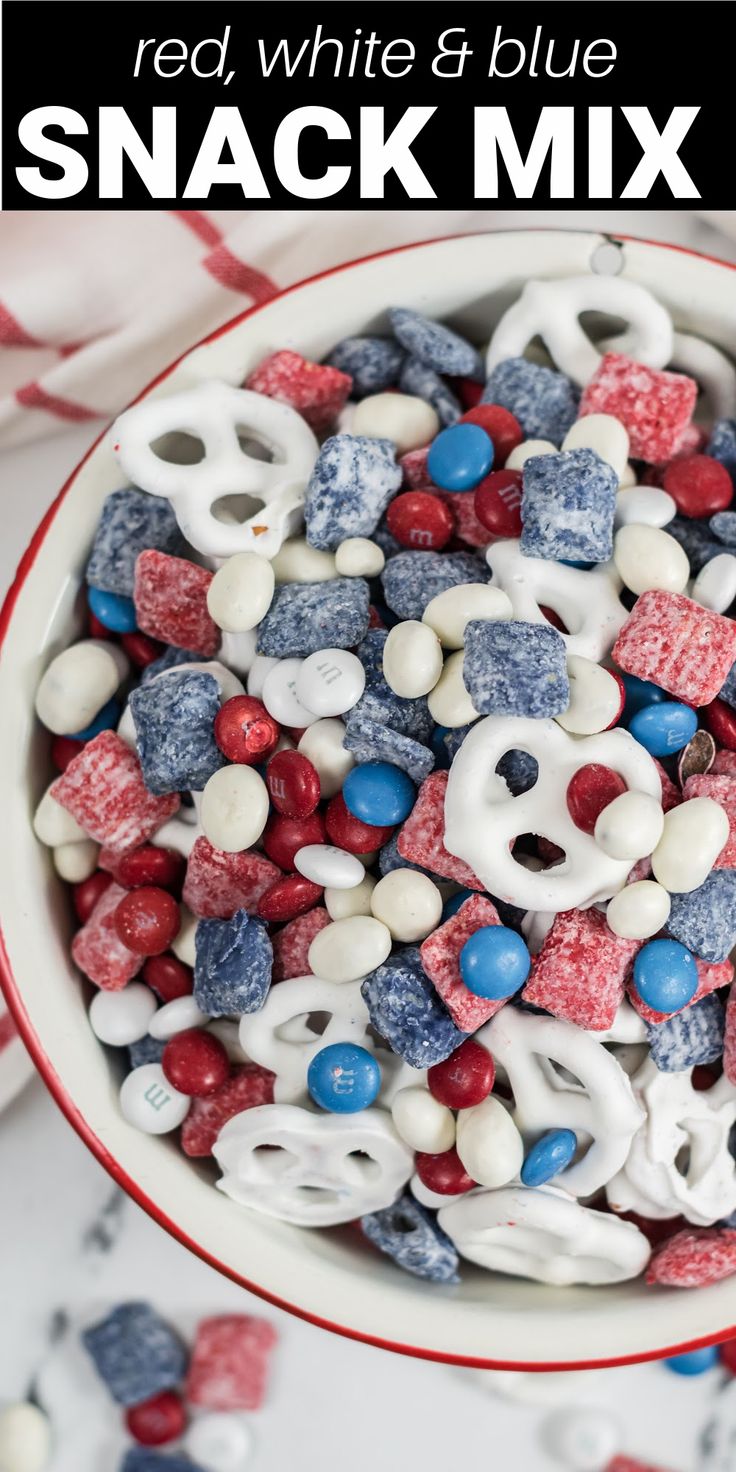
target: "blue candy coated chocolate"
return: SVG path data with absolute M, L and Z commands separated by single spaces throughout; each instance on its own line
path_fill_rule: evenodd
M 330 647 L 349 649 L 359 643 L 367 632 L 369 623 L 369 590 L 367 582 L 361 577 L 335 579 L 313 584 L 288 584 L 276 588 L 273 601 L 258 630 L 257 653 L 278 658 L 305 656 Z
M 198 921 L 195 934 L 196 958 L 194 974 L 194 998 L 201 1011 L 211 1017 L 237 1016 L 258 1011 L 264 1004 L 271 982 L 273 951 L 266 924 L 262 921 L 251 917 L 241 908 L 230 920 L 208 919 Z
M 407 1192 L 391 1206 L 361 1218 L 361 1228 L 374 1246 L 394 1260 L 398 1266 L 418 1277 L 437 1282 L 454 1283 L 458 1281 L 459 1258 L 452 1242 L 438 1225 L 432 1214 Z
M 697 713 L 684 703 L 663 700 L 641 708 L 629 722 L 629 732 L 653 757 L 666 757 L 678 752 L 689 743 L 698 727 Z

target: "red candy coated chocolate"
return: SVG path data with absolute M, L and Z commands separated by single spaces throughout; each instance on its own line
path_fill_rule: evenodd
M 54 736 L 51 747 L 51 760 L 59 772 L 64 772 L 70 763 L 84 749 L 84 743 L 67 736 Z
M 273 1103 L 274 1074 L 251 1062 L 234 1067 L 230 1076 L 220 1087 L 204 1098 L 194 1098 L 181 1129 L 180 1140 L 184 1153 L 191 1157 L 202 1158 L 210 1156 L 220 1131 L 226 1122 L 235 1115 L 249 1108 Z
M 125 1421 L 128 1432 L 140 1446 L 158 1446 L 167 1444 L 180 1438 L 186 1426 L 186 1412 L 179 1395 L 171 1390 L 165 1390 L 146 1401 L 131 1407 L 126 1411 Z
M 90 917 L 99 899 L 112 882 L 112 875 L 98 870 L 87 879 L 73 886 L 72 895 L 75 910 L 80 923 L 84 924 Z
M 716 698 L 702 708 L 702 714 L 707 728 L 716 740 L 729 751 L 736 752 L 736 711 L 724 701 Z
M 437 1101 L 453 1110 L 469 1108 L 481 1103 L 492 1091 L 495 1074 L 495 1065 L 487 1049 L 472 1039 L 468 1039 L 445 1060 L 429 1068 L 427 1076 L 427 1081 L 430 1092 Z
M 296 819 L 309 817 L 316 809 L 320 800 L 320 780 L 318 772 L 307 757 L 295 750 L 277 752 L 271 757 L 266 770 L 266 784 L 272 804 L 279 814 Z
M 442 1195 L 454 1195 L 468 1191 L 476 1185 L 463 1166 L 455 1147 L 444 1152 L 435 1154 L 417 1152 L 415 1159 L 415 1167 L 418 1176 L 427 1189 Z
M 475 514 L 486 529 L 495 536 L 514 538 L 520 537 L 523 527 L 520 511 L 522 496 L 522 476 L 520 471 L 502 469 L 490 473 L 477 486 L 474 493 Z
M 318 434 L 327 431 L 333 424 L 348 398 L 352 385 L 351 376 L 329 365 L 314 363 L 291 350 L 280 350 L 261 361 L 245 382 L 245 388 L 287 404 L 295 409 Z
M 579 768 L 568 784 L 566 795 L 567 807 L 574 824 L 582 831 L 590 835 L 594 833 L 595 825 L 600 814 L 613 800 L 627 790 L 626 784 L 620 775 L 602 764 L 591 763 Z
M 400 545 L 407 548 L 436 551 L 445 547 L 454 531 L 454 519 L 451 509 L 443 500 L 427 491 L 415 490 L 400 494 L 391 503 L 386 514 L 386 523 L 389 531 Z
M 499 405 L 491 404 L 479 404 L 463 414 L 460 422 L 476 424 L 485 430 L 493 442 L 494 452 L 494 465 L 497 469 L 503 466 L 512 450 L 524 441 L 524 433 L 517 419 L 510 411 Z
M 153 662 L 162 654 L 164 646 L 159 642 L 140 632 L 135 632 L 121 635 L 121 646 L 133 665 L 140 669 L 144 669 Z
M 230 1065 L 227 1051 L 219 1038 L 203 1029 L 191 1028 L 178 1033 L 167 1041 L 161 1060 L 162 1069 L 169 1083 L 181 1093 L 194 1097 L 205 1097 L 221 1087 L 229 1077 Z
M 265 1397 L 270 1356 L 277 1339 L 276 1329 L 265 1320 L 247 1315 L 229 1315 L 203 1320 L 198 1326 L 185 1388 L 186 1398 L 194 1405 L 209 1411 L 250 1411 L 259 1409 Z
M 718 461 L 707 455 L 695 454 L 671 462 L 664 473 L 663 488 L 675 500 L 679 513 L 688 517 L 705 517 L 730 507 L 733 497 L 733 484 L 728 470 Z
M 137 621 L 141 630 L 155 639 L 211 657 L 216 653 L 221 641 L 221 632 L 211 617 L 207 605 L 207 595 L 213 574 L 204 568 L 186 560 L 151 548 L 139 554 L 136 562 L 134 596 Z
M 268 857 L 284 871 L 288 872 L 294 870 L 294 858 L 296 853 L 302 846 L 325 843 L 325 824 L 321 813 L 315 812 L 305 818 L 299 819 L 287 817 L 277 813 L 270 816 L 263 833 L 263 846 Z
M 163 954 L 147 958 L 142 971 L 143 979 L 159 997 L 164 1004 L 184 996 L 191 995 L 193 991 L 193 974 L 190 968 L 173 955 Z
M 186 868 L 184 857 L 173 850 L 147 845 L 122 856 L 102 849 L 99 858 L 100 866 L 108 870 L 117 882 L 127 889 L 134 889 L 143 886 L 153 886 L 179 893 Z
M 325 813 L 325 826 L 327 836 L 332 844 L 353 854 L 359 855 L 374 852 L 388 842 L 394 831 L 394 826 L 380 826 L 367 824 L 349 812 L 345 803 L 342 793 L 338 793 L 328 802 Z
M 217 714 L 214 723 L 214 735 L 216 743 L 228 760 L 238 764 L 255 765 L 267 760 L 275 750 L 280 737 L 280 727 L 259 699 L 246 695 L 238 695 L 224 702 Z
M 142 956 L 158 955 L 167 950 L 179 932 L 181 920 L 179 906 L 173 896 L 165 890 L 151 886 L 145 886 L 125 893 L 115 912 L 115 926 L 119 938 L 129 949 Z
M 257 910 L 258 916 L 269 923 L 283 923 L 307 912 L 318 902 L 323 893 L 323 887 L 298 874 L 290 874 L 277 881 L 262 897 Z

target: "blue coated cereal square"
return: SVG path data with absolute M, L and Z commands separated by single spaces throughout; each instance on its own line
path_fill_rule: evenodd
M 719 698 L 736 710 L 736 662 L 731 668 L 719 693 Z
M 381 392 L 396 385 L 404 354 L 399 344 L 391 339 L 371 336 L 346 338 L 337 344 L 326 360 L 329 365 L 349 375 L 352 379 L 351 399 L 358 399 Z
M 135 584 L 135 566 L 138 555 L 144 550 L 153 549 L 179 556 L 184 548 L 184 541 L 169 501 L 132 488 L 115 491 L 106 498 L 87 567 L 86 580 L 91 587 L 132 598 Z
M 201 791 L 212 775 L 227 763 L 214 738 L 214 720 L 220 708 L 220 688 L 213 675 L 191 670 L 174 671 L 133 690 L 130 696 L 130 707 L 136 731 L 137 748 L 145 783 L 151 793 L 160 795 L 181 791 Z
M 394 334 L 403 347 L 423 364 L 442 375 L 471 378 L 482 382 L 484 377 L 482 359 L 476 348 L 460 335 L 444 325 L 431 320 L 409 308 L 396 307 L 391 309 L 389 314 Z
M 357 762 L 384 761 L 405 771 L 415 782 L 420 783 L 435 767 L 434 753 L 428 747 L 393 729 L 380 720 L 372 718 L 364 712 L 353 711 L 347 717 L 343 746 L 355 756 Z
M 129 1302 L 117 1306 L 103 1320 L 82 1332 L 82 1343 L 90 1356 L 100 1377 L 117 1403 L 126 1407 L 138 1404 L 162 1391 L 176 1386 L 183 1380 L 187 1367 L 187 1350 L 175 1332 L 146 1302 Z
M 509 410 L 518 420 L 527 439 L 545 439 L 559 446 L 577 417 L 580 393 L 565 375 L 521 357 L 506 359 L 494 368 L 485 386 L 481 402 L 497 404 Z
M 374 1246 L 390 1257 L 404 1270 L 418 1277 L 437 1282 L 455 1283 L 459 1281 L 458 1275 L 459 1257 L 452 1242 L 438 1225 L 433 1215 L 407 1192 L 392 1205 L 382 1210 L 364 1216 L 361 1220 L 362 1230 Z
M 725 1012 L 717 996 L 710 994 L 694 1005 L 658 1024 L 646 1023 L 651 1057 L 659 1071 L 672 1073 L 711 1063 L 722 1057 L 724 1045 Z
M 370 537 L 389 503 L 401 486 L 402 471 L 396 460 L 396 446 L 388 439 L 338 434 L 327 439 L 321 447 L 305 492 L 304 511 L 307 543 L 321 550 L 335 550 L 344 539 L 354 537 Z
M 158 675 L 183 665 L 195 663 L 199 664 L 203 663 L 201 653 L 171 645 L 167 645 L 159 656 L 142 670 L 139 683 L 144 684 L 148 683 Z
M 689 893 L 672 893 L 667 929 L 673 937 L 707 963 L 718 963 L 726 959 L 736 943 L 736 869 L 718 869 L 712 871 L 703 884 Z
M 147 1035 L 128 1046 L 127 1050 L 131 1069 L 153 1063 L 160 1063 L 166 1043 Z
M 442 427 L 447 427 L 456 423 L 462 415 L 462 407 L 456 395 L 447 383 L 434 369 L 422 363 L 415 357 L 409 356 L 404 360 L 399 377 L 399 387 L 404 393 L 424 399 L 435 409 Z
M 194 998 L 201 1010 L 210 1017 L 237 1016 L 258 1011 L 263 1006 L 271 983 L 273 952 L 266 923 L 251 917 L 241 908 L 230 920 L 204 919 L 199 921 L 195 934 L 196 959 L 194 974 Z
M 524 555 L 551 560 L 572 560 L 588 562 L 606 562 L 613 553 L 613 526 L 619 480 L 612 466 L 588 447 L 548 455 L 533 456 L 523 466 L 522 521 L 521 551 Z
M 729 471 L 736 484 L 736 419 L 725 418 L 716 422 L 712 430 L 711 435 L 704 453 L 719 461 Z
M 383 570 L 381 577 L 385 600 L 389 608 L 403 620 L 420 620 L 427 605 L 435 596 L 449 588 L 469 583 L 486 583 L 489 579 L 489 571 L 485 563 L 471 553 L 466 552 L 446 553 L 431 551 L 406 551 L 391 559 Z
M 364 693 L 353 708 L 351 715 L 363 715 L 390 726 L 393 730 L 425 745 L 429 742 L 434 724 L 429 711 L 426 697 L 404 698 L 397 695 L 388 684 L 383 674 L 383 653 L 388 634 L 386 629 L 368 631 L 355 651 L 363 666 L 366 680 Z
M 708 525 L 710 530 L 719 541 L 729 548 L 736 547 L 736 511 L 722 511 L 714 514 L 709 520 Z
M 360 642 L 369 629 L 369 584 L 361 577 L 335 579 L 313 584 L 287 584 L 276 588 L 274 599 L 258 630 L 257 653 L 273 657 L 303 657 L 326 648 L 350 649 Z
M 472 620 L 466 625 L 463 667 L 463 681 L 476 710 L 483 715 L 518 716 L 538 719 L 557 716 L 567 709 L 570 701 L 570 689 L 567 671 L 565 642 L 560 633 L 550 625 L 509 621 Z
M 160 1453 L 144 1447 L 134 1447 L 127 1451 L 120 1466 L 120 1472 L 203 1472 L 202 1467 L 183 1455 Z
M 690 565 L 691 575 L 696 576 L 702 569 L 706 563 L 723 551 L 723 545 L 716 538 L 706 522 L 682 517 L 675 517 L 666 525 L 666 530 L 681 546 L 687 555 Z
M 373 1027 L 389 1044 L 394 1052 L 414 1068 L 422 1069 L 444 1060 L 465 1040 L 466 1035 L 456 1027 L 422 967 L 418 947 L 404 947 L 395 952 L 388 960 L 365 978 L 361 990 Z
M 378 862 L 379 871 L 382 877 L 398 869 L 404 868 L 425 874 L 434 880 L 438 877 L 422 866 L 404 858 L 398 851 L 398 830 L 379 851 Z

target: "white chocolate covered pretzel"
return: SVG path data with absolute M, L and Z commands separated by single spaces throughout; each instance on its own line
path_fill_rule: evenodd
M 548 624 L 540 605 L 550 608 L 559 615 L 569 632 L 563 635 L 568 655 L 577 655 L 595 661 L 601 660 L 610 650 L 628 615 L 618 595 L 624 585 L 612 564 L 605 564 L 589 571 L 568 567 L 558 562 L 523 556 L 518 539 L 495 542 L 487 549 L 486 559 L 493 575 L 493 583 L 506 593 L 511 602 L 514 618 L 526 622 Z
M 370 1019 L 360 991 L 361 981 L 336 984 L 312 975 L 306 975 L 271 988 L 264 1005 L 258 1012 L 244 1015 L 240 1023 L 240 1043 L 250 1058 L 276 1075 L 274 1092 L 277 1103 L 304 1103 L 308 1100 L 307 1073 L 311 1060 L 321 1049 L 337 1042 L 350 1042 L 362 1047 L 371 1047 L 367 1035 Z M 310 1023 L 310 1017 L 326 1013 L 328 1020 L 322 1032 Z

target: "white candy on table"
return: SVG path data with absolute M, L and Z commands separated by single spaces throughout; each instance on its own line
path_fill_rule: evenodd
M 341 789 L 345 779 L 355 764 L 355 757 L 342 746 L 346 727 L 340 719 L 324 718 L 316 721 L 305 731 L 298 744 L 297 750 L 308 758 L 317 771 L 320 779 L 320 794 L 323 799 L 328 799 L 336 795 Z
M 607 1467 L 621 1446 L 621 1431 L 618 1421 L 607 1412 L 594 1407 L 568 1405 L 553 1412 L 541 1425 L 541 1439 L 548 1454 L 569 1472 L 598 1472 Z
M 616 719 L 621 708 L 621 692 L 619 684 L 613 675 L 599 664 L 580 655 L 570 654 L 567 658 L 567 670 L 570 686 L 570 701 L 566 710 L 555 718 L 561 727 L 573 735 L 592 735 L 608 729 Z
M 406 620 L 395 625 L 389 632 L 384 647 L 382 665 L 384 678 L 394 693 L 403 698 L 416 698 L 428 694 L 438 682 L 443 670 L 442 648 L 439 639 L 427 621 Z
M 297 680 L 301 669 L 305 661 L 299 658 L 293 657 L 276 661 L 266 675 L 259 695 L 268 711 L 279 723 L 290 727 L 305 728 L 317 721 L 318 715 L 306 707 L 299 698 L 296 692 Z
M 325 718 L 341 716 L 355 705 L 363 693 L 365 685 L 365 670 L 357 656 L 346 650 L 328 647 L 311 654 L 302 661 L 296 680 L 296 694 L 299 701 L 314 717 Z
M 573 775 L 588 763 L 598 763 L 619 772 L 630 788 L 661 801 L 661 781 L 650 754 L 626 731 L 619 728 L 586 737 L 572 737 L 554 720 L 491 716 L 479 721 L 466 737 L 452 763 L 445 798 L 445 848 L 468 863 L 490 893 L 525 910 L 558 912 L 609 898 L 623 886 L 632 864 L 607 857 L 592 836 L 576 826 L 567 807 L 566 792 Z M 529 831 L 542 835 L 563 849 L 566 858 L 546 870 L 534 872 L 515 860 L 509 845 Z M 514 797 L 495 768 L 504 754 L 514 748 L 530 753 L 538 763 L 537 782 L 529 791 Z
M 229 764 L 215 772 L 208 780 L 202 792 L 200 818 L 203 834 L 215 848 L 228 853 L 238 853 L 252 846 L 260 837 L 265 827 L 269 811 L 269 797 L 266 785 L 259 773 L 252 767 L 240 764 Z
M 606 913 L 607 924 L 614 934 L 626 939 L 648 939 L 656 934 L 667 924 L 671 904 L 669 892 L 654 880 L 640 880 L 623 887 L 609 902 Z
M 404 944 L 416 943 L 426 938 L 440 923 L 443 904 L 442 894 L 437 886 L 427 875 L 405 868 L 399 868 L 388 873 L 379 880 L 372 892 L 370 902 L 372 914 L 387 927 L 394 941 Z
M 466 624 L 472 620 L 507 620 L 512 618 L 513 611 L 510 599 L 502 590 L 487 583 L 469 583 L 446 589 L 427 603 L 421 620 L 433 630 L 443 647 L 449 650 L 459 650 L 464 647 Z
M 196 950 L 195 939 L 198 920 L 188 909 L 186 905 L 180 904 L 180 926 L 178 934 L 171 943 L 171 949 L 175 957 L 193 969 L 196 959 Z
M 152 1017 L 148 1030 L 151 1036 L 160 1041 L 166 1041 L 181 1032 L 193 1028 L 202 1028 L 211 1020 L 198 1006 L 192 994 L 188 994 L 172 1000 L 158 1008 Z
M 385 556 L 382 549 L 376 542 L 364 537 L 352 537 L 341 542 L 335 552 L 335 569 L 338 576 L 374 578 L 380 574 L 385 565 Z
M 183 1445 L 191 1460 L 207 1472 L 241 1472 L 249 1460 L 253 1449 L 253 1434 L 248 1424 L 242 1416 L 229 1412 L 208 1412 L 197 1417 L 189 1426 L 184 1436 Z
M 729 819 L 721 806 L 708 797 L 692 798 L 672 809 L 664 817 L 663 833 L 651 857 L 653 877 L 666 889 L 674 893 L 689 893 L 705 882 L 729 835 Z
M 53 861 L 55 870 L 59 877 L 67 883 L 78 884 L 90 877 L 96 870 L 100 847 L 96 842 L 87 840 L 61 844 L 53 849 Z
M 614 526 L 616 530 L 631 524 L 644 525 L 660 529 L 666 527 L 678 513 L 675 500 L 661 488 L 635 485 L 630 489 L 621 490 L 617 493 Z
M 37 1406 L 29 1402 L 16 1402 L 4 1406 L 0 1411 L 0 1472 L 42 1472 L 48 1466 L 52 1448 L 51 1426 L 47 1415 Z
M 274 595 L 275 579 L 272 564 L 254 552 L 240 552 L 229 558 L 214 575 L 207 592 L 207 608 L 214 622 L 225 632 L 240 633 L 254 629 L 268 611 Z
M 572 1129 L 581 1141 L 590 1143 L 586 1152 L 553 1180 L 572 1196 L 589 1196 L 608 1182 L 623 1165 L 636 1130 L 640 1127 L 645 1112 L 634 1096 L 630 1080 L 612 1055 L 592 1034 L 567 1021 L 520 1011 L 507 1005 L 477 1033 L 476 1039 L 506 1071 L 514 1099 L 513 1118 L 520 1132 L 542 1132 L 551 1127 Z M 566 1082 L 553 1066 L 553 1062 L 569 1072 L 577 1082 Z
M 283 543 L 280 549 L 272 559 L 271 564 L 277 584 L 292 583 L 312 583 L 333 580 L 337 574 L 335 553 L 312 548 L 304 537 L 293 537 Z
M 274 1096 L 277 1103 L 308 1103 L 307 1074 L 311 1059 L 323 1048 L 337 1042 L 351 1042 L 372 1052 L 373 1046 L 368 1034 L 370 1019 L 360 991 L 360 981 L 336 984 L 314 975 L 307 975 L 271 988 L 261 1010 L 241 1017 L 239 1028 L 241 1046 L 251 1059 L 275 1074 Z M 322 1032 L 314 1029 L 309 1019 L 316 1014 L 324 1014 L 328 1020 Z
M 87 834 L 74 818 L 51 794 L 50 783 L 36 809 L 33 820 L 34 832 L 39 841 L 48 847 L 55 848 L 60 845 L 75 844 L 87 841 Z
M 35 709 L 42 724 L 55 735 L 72 735 L 87 728 L 116 691 L 128 673 L 129 663 L 121 649 L 105 641 L 88 639 L 71 645 L 55 657 L 45 670 L 36 692 Z
M 314 938 L 308 951 L 308 963 L 314 974 L 334 983 L 352 982 L 365 976 L 383 963 L 391 951 L 392 938 L 388 927 L 372 916 L 353 915 L 324 927 Z
M 528 459 L 538 456 L 558 453 L 558 448 L 550 441 L 543 439 L 533 439 L 524 441 L 513 448 L 505 462 L 505 470 L 521 470 Z
M 492 544 L 486 551 L 486 560 L 496 583 L 509 597 L 514 618 L 526 622 L 549 624 L 539 605 L 551 608 L 559 615 L 569 632 L 562 635 L 568 654 L 576 654 L 598 662 L 609 652 L 629 614 L 618 597 L 622 584 L 614 566 L 608 563 L 586 571 L 544 559 L 527 557 L 521 553 L 519 540 L 511 539 Z
M 690 595 L 695 602 L 712 611 L 721 614 L 726 613 L 736 597 L 736 557 L 732 553 L 724 552 L 714 557 L 704 565 L 694 581 Z
M 149 493 L 169 499 L 184 537 L 202 554 L 225 558 L 241 551 L 252 551 L 270 560 L 300 522 L 306 486 L 318 454 L 318 442 L 304 419 L 292 408 L 271 398 L 212 380 L 175 395 L 145 399 L 122 414 L 112 427 L 111 436 L 117 459 L 130 482 Z M 202 441 L 204 456 L 194 464 L 179 464 L 161 459 L 152 447 L 166 435 L 183 433 Z M 213 511 L 218 500 L 240 495 L 262 503 L 244 522 L 219 520 Z M 267 450 L 272 458 L 267 461 L 247 453 L 240 444 L 244 438 Z
M 274 657 L 255 655 L 248 672 L 246 687 L 247 693 L 254 698 L 262 699 L 263 690 L 266 678 L 282 662 Z
M 354 1115 L 316 1114 L 293 1105 L 275 1104 L 249 1108 L 225 1123 L 212 1151 L 223 1173 L 217 1187 L 232 1199 L 265 1214 L 301 1226 L 326 1226 L 339 1224 L 392 1205 L 411 1175 L 414 1155 L 399 1138 L 386 1111 L 371 1108 Z
M 364 866 L 356 855 L 330 844 L 310 844 L 302 847 L 294 854 L 294 868 L 307 879 L 316 884 L 330 887 L 336 890 L 351 890 L 360 885 L 366 876 Z
M 642 792 L 626 791 L 618 796 L 601 811 L 595 824 L 594 833 L 595 843 L 610 857 L 617 860 L 635 861 L 652 853 L 662 835 L 664 822 L 661 800 Z
M 157 1000 L 150 988 L 142 983 L 132 982 L 120 991 L 100 991 L 95 994 L 89 1009 L 89 1021 L 95 1036 L 102 1042 L 108 1045 L 118 1047 L 128 1046 L 145 1037 L 157 1008 Z
M 592 449 L 605 461 L 611 465 L 620 480 L 627 468 L 629 451 L 629 435 L 623 424 L 613 416 L 600 413 L 585 416 L 575 421 L 562 442 L 561 451 L 583 448 Z
M 445 659 L 441 675 L 428 696 L 428 707 L 433 720 L 438 724 L 452 729 L 477 721 L 479 714 L 473 705 L 463 679 L 464 650 L 460 648 Z
M 582 1205 L 561 1190 L 512 1186 L 495 1190 L 470 1191 L 457 1201 L 439 1210 L 438 1222 L 463 1257 L 487 1269 L 558 1286 L 623 1282 L 639 1275 L 650 1257 L 650 1244 L 635 1225 Z
M 159 1063 L 150 1063 L 134 1069 L 127 1075 L 120 1091 L 120 1109 L 127 1122 L 144 1133 L 155 1135 L 169 1133 L 181 1125 L 189 1110 L 191 1099 L 173 1088 L 168 1082 Z
M 658 526 L 631 523 L 623 526 L 617 531 L 614 540 L 614 561 L 619 574 L 628 589 L 638 595 L 649 590 L 660 590 L 680 594 L 686 589 L 690 573 L 690 565 L 686 553 L 675 538 Z
M 401 1139 L 413 1150 L 431 1154 L 444 1152 L 454 1146 L 456 1134 L 455 1119 L 451 1110 L 434 1098 L 426 1087 L 412 1086 L 401 1089 L 394 1098 L 391 1110 L 394 1125 Z
M 367 396 L 356 405 L 352 419 L 351 434 L 371 438 L 385 438 L 394 442 L 398 456 L 422 447 L 433 441 L 439 430 L 440 424 L 436 411 L 425 399 L 413 395 L 386 392 Z
M 460 1110 L 457 1117 L 456 1142 L 457 1153 L 468 1175 L 481 1186 L 494 1189 L 504 1186 L 518 1176 L 524 1159 L 524 1145 L 521 1135 L 510 1114 L 498 1098 L 490 1096 L 476 1106 Z
M 331 920 L 335 921 L 357 915 L 369 916 L 371 912 L 371 896 L 377 882 L 374 876 L 366 872 L 360 883 L 349 889 L 339 889 L 329 885 L 324 887 L 323 902 Z

